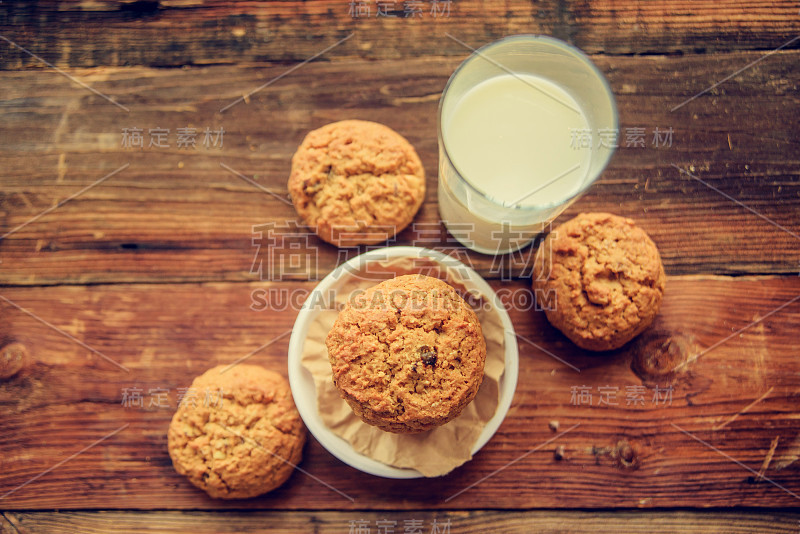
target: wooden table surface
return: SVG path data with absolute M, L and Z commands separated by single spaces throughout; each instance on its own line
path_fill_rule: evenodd
M 652 532 L 800 532 L 800 475 L 800 216 L 800 14 L 797 2 L 590 0 L 407 2 L 72 1 L 0 2 L 0 359 L 26 352 L 23 370 L 0 383 L 0 532 L 445 532 Z M 205 369 L 242 358 L 287 374 L 287 344 L 299 305 L 320 278 L 360 250 L 340 251 L 310 236 L 299 249 L 278 248 L 265 235 L 292 229 L 297 216 L 286 200 L 291 155 L 309 129 L 350 117 L 387 123 L 414 143 L 428 172 L 428 194 L 414 225 L 388 244 L 415 244 L 443 250 L 469 263 L 502 294 L 520 339 L 520 380 L 508 415 L 496 435 L 471 461 L 443 478 L 386 480 L 349 468 L 310 437 L 300 468 L 283 487 L 258 499 L 213 501 L 174 472 L 166 450 L 166 430 L 183 389 Z M 659 318 L 639 339 L 607 355 L 580 351 L 529 307 L 532 247 L 501 258 L 459 251 L 441 225 L 437 205 L 436 105 L 447 79 L 470 49 L 516 33 L 543 33 L 566 40 L 586 51 L 610 80 L 620 112 L 620 146 L 602 177 L 559 221 L 582 211 L 608 211 L 634 218 L 658 244 L 668 275 L 667 290 Z M 281 269 L 278 255 L 300 250 L 293 268 Z M 144 146 L 129 143 L 138 128 Z

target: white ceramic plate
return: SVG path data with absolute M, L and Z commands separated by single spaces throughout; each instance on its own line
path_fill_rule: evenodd
M 320 311 L 318 306 L 309 306 L 310 302 L 319 302 L 335 282 L 355 271 L 361 270 L 368 262 L 402 257 L 415 258 L 430 258 L 445 266 L 456 269 L 468 278 L 463 283 L 468 290 L 474 289 L 491 300 L 500 317 L 505 333 L 505 370 L 500 379 L 500 398 L 495 414 L 486 424 L 471 451 L 474 456 L 495 433 L 509 410 L 516 386 L 518 375 L 518 349 L 515 332 L 509 316 L 496 294 L 480 275 L 456 259 L 436 251 L 424 248 L 403 246 L 382 248 L 370 251 L 345 262 L 323 279 L 309 296 L 299 312 L 289 344 L 288 359 L 288 374 L 295 404 L 308 429 L 326 450 L 348 465 L 372 475 L 399 479 L 416 478 L 424 476 L 416 470 L 392 467 L 356 452 L 347 441 L 333 433 L 324 423 L 318 413 L 315 388 L 312 376 L 301 364 L 301 354 L 309 326 Z

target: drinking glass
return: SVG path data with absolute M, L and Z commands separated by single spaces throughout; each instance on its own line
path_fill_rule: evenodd
M 485 254 L 502 254 L 515 251 L 529 244 L 545 227 L 594 183 L 608 163 L 618 142 L 618 118 L 614 96 L 606 79 L 588 57 L 575 47 L 552 37 L 536 35 L 516 35 L 483 46 L 468 57 L 451 76 L 440 99 L 438 123 L 439 171 L 438 196 L 440 215 L 449 232 L 466 247 Z M 505 114 L 493 110 L 495 105 L 515 105 L 514 97 L 519 100 L 519 116 L 516 108 L 505 108 Z M 514 143 L 516 148 L 506 156 L 497 155 Z M 570 120 L 585 127 L 567 129 Z M 570 172 L 556 172 L 561 167 Z

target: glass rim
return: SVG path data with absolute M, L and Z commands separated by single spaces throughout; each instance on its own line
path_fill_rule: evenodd
M 619 127 L 618 111 L 614 94 L 606 77 L 584 52 L 564 41 L 551 36 L 536 34 L 515 34 L 486 44 L 476 49 L 465 59 L 459 65 L 447 81 L 439 101 L 437 127 L 437 132 L 440 148 L 444 155 L 463 181 L 472 192 L 503 208 L 516 210 L 520 212 L 535 211 L 554 208 L 565 204 L 583 193 L 595 183 L 607 166 L 616 150 L 612 147 L 602 162 L 595 176 L 563 200 L 533 205 L 509 205 L 496 199 L 489 194 L 475 186 L 458 167 L 449 153 L 444 139 L 442 123 L 442 116 L 445 98 L 451 85 L 462 70 L 472 61 L 476 59 L 481 59 L 481 54 L 488 49 L 518 41 L 541 41 L 568 53 L 580 61 L 600 82 L 608 97 L 612 113 L 613 123 L 613 130 L 618 131 Z

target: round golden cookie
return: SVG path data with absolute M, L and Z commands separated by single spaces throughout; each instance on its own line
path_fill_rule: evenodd
M 362 420 L 383 430 L 398 433 L 414 433 L 432 429 L 455 418 L 476 395 L 483 378 L 487 347 L 476 314 L 451 286 L 438 279 L 422 275 L 404 275 L 383 282 L 351 298 L 339 314 L 326 340 L 335 385 L 352 409 Z
M 346 120 L 329 124 L 310 132 L 305 138 L 292 158 L 292 167 L 288 187 L 294 205 L 304 224 L 314 229 L 321 239 L 341 247 L 378 243 L 387 240 L 406 227 L 413 219 L 425 196 L 425 173 L 419 157 L 407 140 L 385 125 L 361 120 Z
M 585 349 L 596 351 L 613 350 L 623 345 L 646 329 L 653 321 L 659 310 L 666 281 L 664 269 L 656 246 L 646 233 L 635 225 L 633 220 L 606 213 L 583 213 L 554 229 L 539 247 L 534 261 L 533 286 L 538 304 L 545 309 L 547 319 L 577 345 Z
M 302 457 L 302 450 L 306 437 L 306 430 L 292 400 L 288 382 L 279 374 L 254 365 L 239 364 L 232 367 L 218 366 L 195 378 L 174 415 L 168 431 L 168 450 L 176 471 L 189 479 L 191 483 L 216 498 L 231 499 L 254 497 L 275 489 L 286 481 Z

